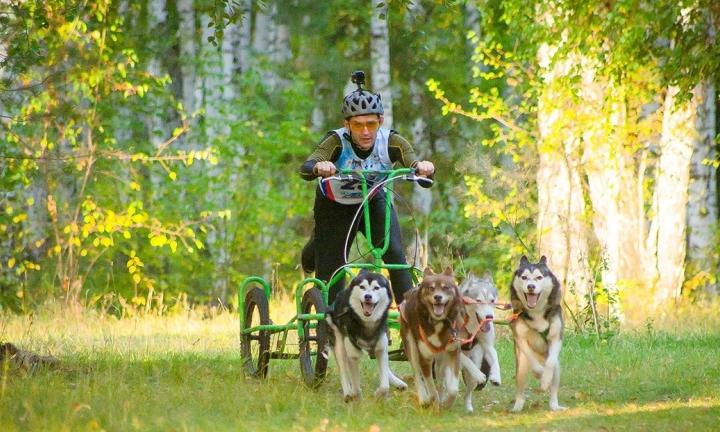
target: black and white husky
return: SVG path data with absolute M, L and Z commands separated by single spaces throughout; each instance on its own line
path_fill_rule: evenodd
M 375 393 L 377 397 L 388 395 L 390 385 L 404 390 L 408 386 L 389 370 L 387 324 L 388 311 L 393 299 L 387 278 L 381 275 L 363 270 L 351 281 L 350 285 L 338 294 L 325 319 L 331 329 L 329 340 L 334 353 L 339 370 L 344 399 L 347 402 L 360 397 L 361 393 L 359 363 L 363 350 L 374 354 L 379 368 L 379 385 Z
M 487 274 L 480 278 L 470 272 L 459 287 L 460 292 L 463 297 L 463 302 L 467 315 L 467 320 L 462 333 L 463 340 L 472 336 L 472 341 L 462 345 L 462 354 L 466 356 L 485 374 L 490 382 L 495 385 L 501 385 L 500 366 L 495 344 L 494 312 L 498 297 L 498 289 L 494 283 L 491 275 Z M 485 383 L 476 381 L 472 373 L 463 368 L 463 378 L 466 386 L 465 407 L 468 412 L 473 412 L 472 397 L 473 391 L 480 384 L 482 389 Z
M 525 392 L 527 385 L 528 372 L 532 371 L 534 375 L 540 379 L 541 390 L 550 391 L 549 408 L 554 411 L 565 409 L 558 403 L 558 394 L 560 379 L 560 369 L 559 356 L 562 344 L 563 328 L 563 319 L 561 305 L 562 293 L 559 282 L 548 267 L 546 257 L 542 256 L 539 262 L 534 264 L 529 262 L 527 257 L 523 256 L 513 276 L 511 288 L 511 301 L 513 309 L 510 325 L 514 337 L 516 366 L 516 396 L 512 412 L 522 411 L 525 401 Z

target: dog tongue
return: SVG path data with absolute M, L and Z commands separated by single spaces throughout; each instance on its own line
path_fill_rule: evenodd
M 444 312 L 445 305 L 443 304 L 433 304 L 433 311 L 435 315 L 439 316 L 443 314 Z
M 369 316 L 372 314 L 375 305 L 372 303 L 368 303 L 364 302 L 362 303 L 363 307 L 363 312 L 365 316 Z
M 526 296 L 528 306 L 531 308 L 533 308 L 536 306 L 538 298 L 538 294 L 534 294 L 528 293 Z
M 489 331 L 490 329 L 490 325 L 491 321 L 484 321 L 481 326 L 480 331 L 484 333 Z

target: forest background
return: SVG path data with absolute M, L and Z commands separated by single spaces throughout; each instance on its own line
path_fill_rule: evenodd
M 311 232 L 314 184 L 302 181 L 297 170 L 326 131 L 341 126 L 340 106 L 353 70 L 365 69 L 371 89 L 383 95 L 387 124 L 411 140 L 419 154 L 437 165 L 437 184 L 430 190 L 401 185 L 395 202 L 402 216 L 407 253 L 417 266 L 452 264 L 458 271 L 491 272 L 504 293 L 519 257 L 546 255 L 566 290 L 571 320 L 610 333 L 625 319 L 646 320 L 679 301 L 696 305 L 717 296 L 718 247 L 717 128 L 720 4 L 711 0 L 506 1 L 494 0 L 442 1 L 170 0 L 26 1 L 0 0 L 0 308 L 27 313 L 50 298 L 121 314 L 139 310 L 162 312 L 188 302 L 236 305 L 235 289 L 244 277 L 258 274 L 270 279 L 277 292 L 288 291 L 300 277 L 299 251 Z

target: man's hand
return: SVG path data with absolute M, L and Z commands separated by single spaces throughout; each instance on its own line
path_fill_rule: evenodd
M 433 163 L 428 161 L 419 161 L 415 167 L 417 176 L 427 177 L 431 176 L 435 172 L 435 168 Z
M 337 171 L 336 167 L 332 162 L 328 161 L 320 161 L 322 162 L 317 162 L 312 171 L 317 175 L 323 177 L 328 177 L 334 175 Z

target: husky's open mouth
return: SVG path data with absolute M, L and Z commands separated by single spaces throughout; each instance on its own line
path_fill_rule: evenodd
M 539 294 L 535 293 L 526 293 L 526 302 L 529 308 L 533 308 L 536 307 L 539 296 Z
M 376 306 L 376 303 L 366 302 L 362 302 L 362 308 L 364 316 L 368 317 L 372 315 Z
M 481 321 L 482 323 L 480 329 L 481 332 L 485 333 L 489 332 L 491 328 L 492 320 L 484 320 L 486 321 Z
M 434 315 L 438 316 L 442 316 L 444 314 L 446 305 L 445 303 L 435 303 L 431 306 L 433 306 L 433 311 Z

